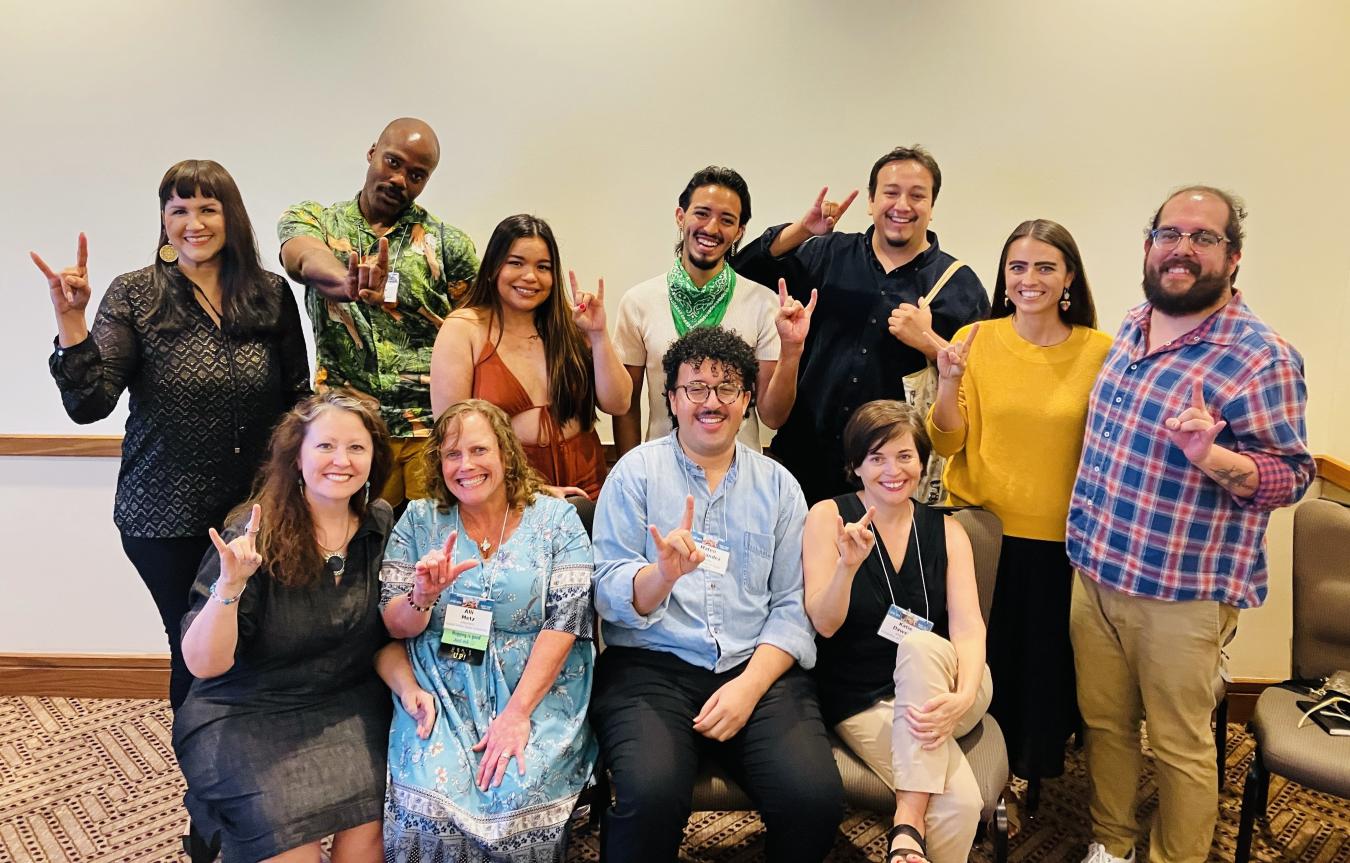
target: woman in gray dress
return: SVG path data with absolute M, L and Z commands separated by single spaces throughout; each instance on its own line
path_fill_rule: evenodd
M 386 502 L 369 499 L 370 487 L 379 488 L 391 464 L 387 430 L 373 405 L 344 391 L 331 390 L 305 400 L 279 422 L 252 496 L 228 518 L 224 535 L 209 531 L 215 550 L 206 555 L 194 586 L 192 608 L 184 619 L 183 656 L 196 680 L 174 719 L 174 747 L 189 788 L 184 800 L 197 830 L 208 840 L 218 840 L 226 862 L 268 860 L 319 863 L 321 839 L 334 834 L 332 863 L 382 860 L 381 825 L 391 707 L 388 692 L 375 673 L 372 656 L 389 639 L 379 613 L 379 571 L 393 516 Z

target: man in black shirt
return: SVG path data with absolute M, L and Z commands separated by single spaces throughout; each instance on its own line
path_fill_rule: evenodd
M 851 413 L 869 400 L 904 398 L 903 376 L 923 368 L 936 351 L 926 332 L 948 340 L 962 326 L 988 316 L 990 305 L 985 289 L 969 266 L 957 269 L 929 305 L 920 302 L 957 259 L 939 249 L 937 236 L 927 229 L 941 184 L 941 171 L 930 153 L 919 146 L 894 149 L 876 161 L 869 176 L 868 207 L 874 224 L 864 233 L 834 233 L 834 226 L 857 194 L 856 190 L 840 203 L 827 201 L 825 188 L 799 222 L 771 227 L 731 261 L 738 272 L 755 281 L 769 285 L 784 277 L 791 295 L 804 302 L 816 288 L 820 297 L 799 368 L 798 395 L 794 409 L 773 440 L 771 451 L 799 480 L 809 505 L 847 491 L 840 438 Z

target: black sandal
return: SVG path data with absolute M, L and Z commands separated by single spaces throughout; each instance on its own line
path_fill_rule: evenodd
M 888 851 L 886 859 L 888 863 L 898 858 L 902 860 L 908 856 L 916 854 L 922 858 L 925 863 L 931 863 L 926 854 L 926 844 L 923 836 L 914 826 L 907 824 L 900 824 L 892 827 L 887 835 L 887 845 Z M 918 849 L 903 849 L 893 848 L 894 840 L 901 836 L 906 836 L 918 843 Z

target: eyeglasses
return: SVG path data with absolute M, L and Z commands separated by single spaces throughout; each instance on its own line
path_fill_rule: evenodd
M 1188 238 L 1195 249 L 1210 249 L 1230 241 L 1225 237 L 1207 230 L 1203 230 L 1192 232 L 1183 232 L 1173 228 L 1164 227 L 1151 230 L 1149 234 L 1154 244 L 1164 249 L 1169 249 L 1177 246 L 1183 238 Z
M 695 382 L 688 385 L 676 386 L 675 390 L 684 390 L 686 396 L 690 402 L 697 404 L 705 404 L 711 392 L 716 391 L 718 401 L 723 404 L 731 404 L 744 392 L 744 388 L 734 383 L 725 382 L 713 387 L 701 382 Z

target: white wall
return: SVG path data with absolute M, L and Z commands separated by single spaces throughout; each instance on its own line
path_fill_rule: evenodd
M 934 222 L 944 246 L 969 262 L 990 285 L 1001 241 L 1019 220 L 1040 215 L 1066 223 L 1083 248 L 1105 330 L 1139 299 L 1142 229 L 1167 189 L 1195 179 L 1234 188 L 1252 210 L 1240 284 L 1253 308 L 1302 350 L 1308 365 L 1310 434 L 1314 450 L 1350 455 L 1350 401 L 1344 331 L 1350 318 L 1350 261 L 1342 251 L 1350 167 L 1342 152 L 1350 133 L 1350 5 L 1339 2 L 1194 4 L 1060 0 L 1025 3 L 763 0 L 711 3 L 346 2 L 106 3 L 3 3 L 12 38 L 1 56 L 0 283 L 11 298 L 0 353 L 8 372 L 0 378 L 0 433 L 74 433 L 44 367 L 53 329 L 43 284 L 25 254 L 35 248 L 57 266 L 70 262 L 77 230 L 89 232 L 94 284 L 149 261 L 156 235 L 155 185 L 166 166 L 183 157 L 214 157 L 235 174 L 254 219 L 265 259 L 275 261 L 274 219 L 285 205 L 309 196 L 327 202 L 353 195 L 363 178 L 363 153 L 384 122 L 403 113 L 426 117 L 441 134 L 444 161 L 421 201 L 484 244 L 493 224 L 511 212 L 534 211 L 553 222 L 568 268 L 620 290 L 667 266 L 675 197 L 693 170 L 714 161 L 746 175 L 755 201 L 750 233 L 798 216 L 823 183 L 840 193 L 864 183 L 872 160 L 894 144 L 923 142 L 937 155 L 946 175 Z M 113 468 L 82 460 L 0 461 L 0 523 L 21 542 L 0 603 L 0 650 L 154 650 L 157 620 L 122 553 L 108 519 Z M 843 227 L 865 228 L 865 207 L 855 204 Z M 86 431 L 116 433 L 122 412 Z

